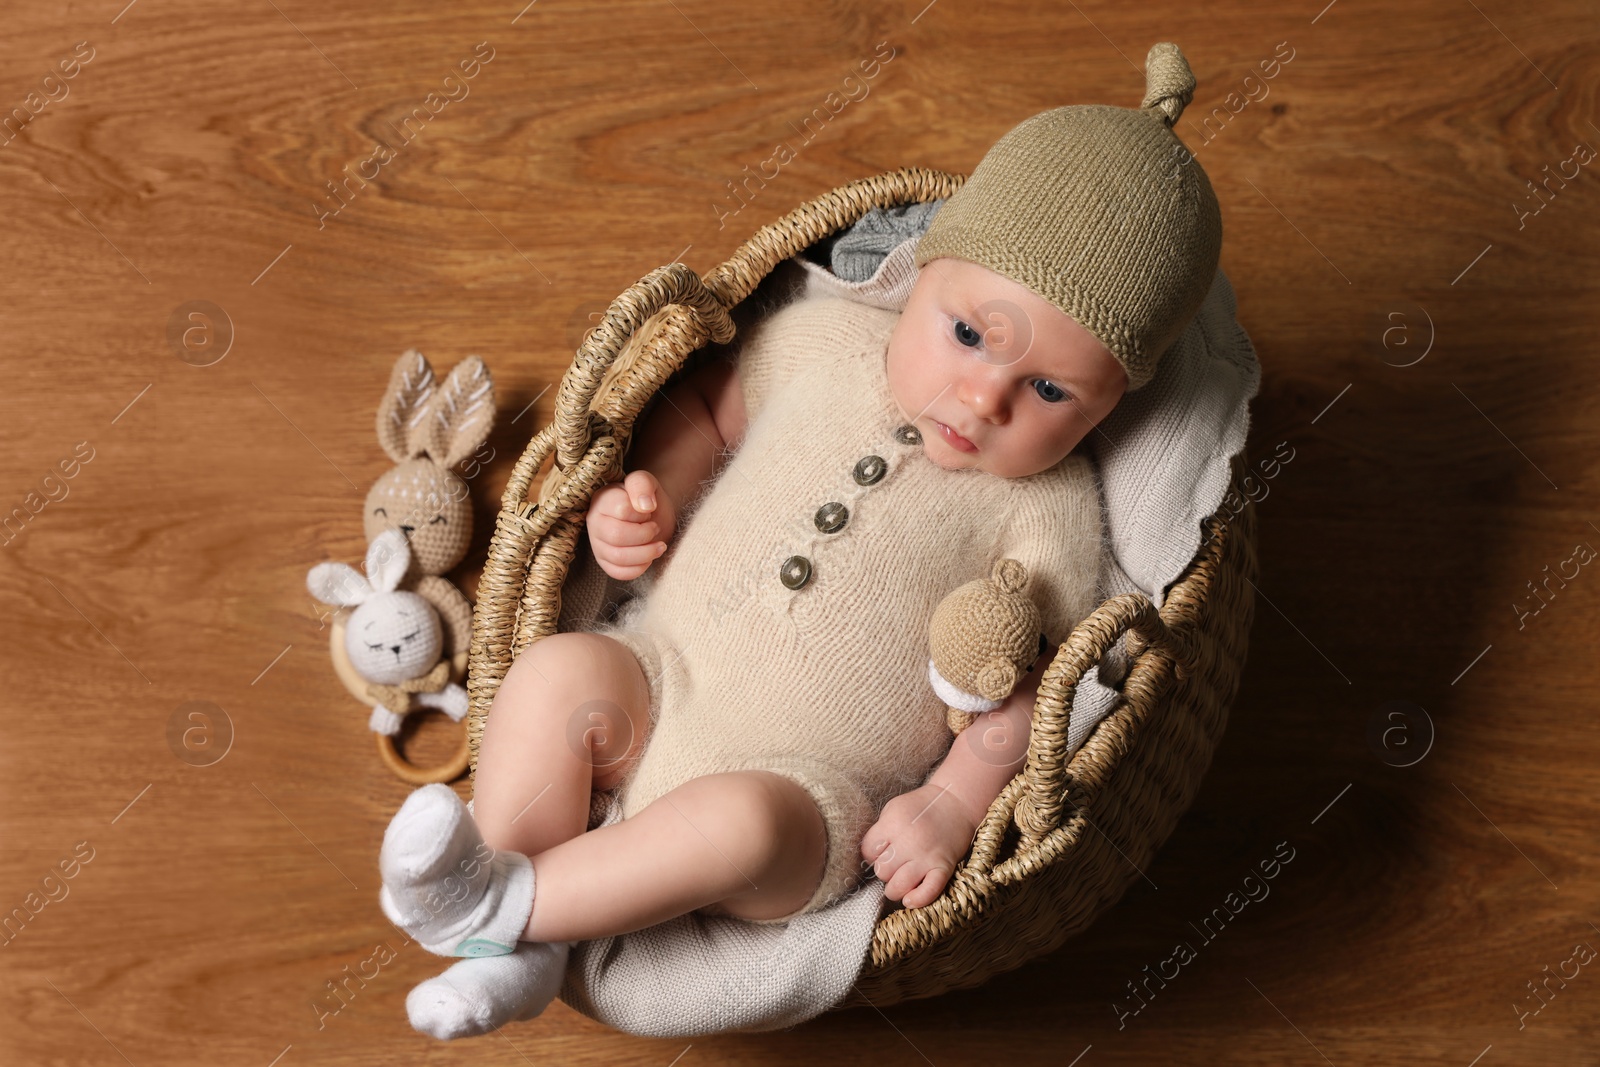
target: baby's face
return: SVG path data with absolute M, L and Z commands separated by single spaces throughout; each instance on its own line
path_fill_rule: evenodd
M 887 365 L 888 386 L 906 418 L 919 428 L 928 457 L 946 469 L 975 468 L 1013 479 L 1045 471 L 1060 462 L 1118 402 L 1126 389 L 1127 375 L 1102 343 L 1068 315 L 1020 283 L 969 261 L 944 256 L 925 264 L 888 344 Z

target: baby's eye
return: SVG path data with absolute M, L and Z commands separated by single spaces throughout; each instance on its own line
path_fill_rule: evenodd
M 1070 398 L 1069 394 L 1053 383 L 1043 379 L 1035 379 L 1036 392 L 1045 400 L 1052 403 L 1057 403 Z
M 380 643 L 371 643 L 367 643 L 367 647 L 372 650 L 381 650 L 384 646 Z
M 957 341 L 966 347 L 976 347 L 982 340 L 982 335 L 971 326 L 957 318 L 954 323 L 954 331 Z
M 380 506 L 374 509 L 374 515 L 382 514 L 387 517 L 386 509 Z
M 404 641 L 409 641 L 416 637 L 419 632 L 418 630 L 415 630 L 410 633 L 405 635 L 402 639 Z

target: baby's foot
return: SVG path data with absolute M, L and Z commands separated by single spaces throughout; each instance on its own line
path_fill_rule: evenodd
M 531 913 L 534 894 L 534 872 L 530 858 L 514 851 L 491 849 L 483 840 L 468 809 L 449 786 L 437 782 L 414 790 L 407 798 L 387 828 L 380 852 L 380 903 L 386 915 L 429 951 L 439 955 L 472 957 L 504 955 L 514 952 Z
M 415 986 L 406 997 L 407 1014 L 414 1028 L 442 1040 L 484 1034 L 510 1021 L 531 1019 L 542 1013 L 559 991 L 573 942 L 523 942 L 509 955 L 461 960 L 439 975 Z

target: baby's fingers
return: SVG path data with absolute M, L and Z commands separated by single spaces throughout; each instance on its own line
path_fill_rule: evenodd
M 592 538 L 609 546 L 624 548 L 650 544 L 662 541 L 659 524 L 653 521 L 630 521 L 605 514 L 591 514 L 588 519 Z
M 625 545 L 601 544 L 595 545 L 595 557 L 602 563 L 609 563 L 617 568 L 626 568 L 626 566 L 650 566 L 650 562 L 667 550 L 667 541 L 651 541 L 650 544 L 634 545 L 630 548 Z
M 939 895 L 939 889 L 943 889 L 947 874 L 945 867 L 931 867 L 923 857 L 908 857 L 890 879 L 886 877 L 882 895 L 909 907 L 919 907 Z
M 886 876 L 881 870 L 879 876 L 886 884 L 885 895 L 889 900 L 900 901 L 907 892 L 915 888 L 921 881 L 925 873 L 921 863 L 907 859 L 895 865 L 895 870 Z
M 863 837 L 860 848 L 860 853 L 865 865 L 870 865 L 888 847 L 889 841 L 888 835 L 880 829 L 881 822 L 869 829 Z
M 865 872 L 869 872 L 887 884 L 906 861 L 898 856 L 899 851 L 892 840 L 884 839 L 870 855 L 866 855 L 865 842 L 863 867 Z
M 653 514 L 659 503 L 658 497 L 659 483 L 653 474 L 646 470 L 641 469 L 630 472 L 625 476 L 623 483 L 628 495 L 629 501 L 634 510 L 642 516 Z
M 613 482 L 602 487 L 596 491 L 591 502 L 590 517 L 605 516 L 626 522 L 635 523 L 651 520 L 651 511 L 635 507 L 635 492 L 631 491 L 627 482 Z M 629 478 L 645 472 L 633 472 Z
M 944 867 L 931 867 L 917 884 L 906 891 L 906 896 L 902 897 L 901 903 L 909 907 L 925 907 L 939 899 L 939 895 L 944 889 L 944 883 L 950 880 L 950 872 Z
M 664 553 L 666 546 L 664 542 L 657 541 L 650 544 L 632 547 L 620 547 L 602 544 L 594 544 L 594 552 L 597 560 L 608 574 L 621 581 L 631 580 L 644 572 L 654 560 Z

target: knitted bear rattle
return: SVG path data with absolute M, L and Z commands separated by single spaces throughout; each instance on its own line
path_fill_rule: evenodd
M 410 564 L 411 554 L 405 535 L 396 529 L 380 533 L 368 546 L 365 577 L 343 562 L 326 562 L 315 565 L 307 575 L 307 590 L 325 604 L 356 607 L 345 627 L 345 650 L 352 665 L 366 681 L 368 700 L 375 705 L 368 724 L 377 735 L 382 757 L 402 779 L 417 784 L 451 781 L 466 768 L 469 752 L 464 728 L 460 750 L 443 766 L 429 770 L 413 767 L 396 752 L 393 741 L 406 714 L 419 707 L 435 708 L 460 723 L 470 706 L 465 688 L 450 680 L 450 662 L 441 658 L 444 636 L 440 618 L 430 603 L 419 594 L 397 589 Z
M 1021 562 L 1010 558 L 997 561 L 989 578 L 974 579 L 949 594 L 936 609 L 930 627 L 929 681 L 948 707 L 947 720 L 952 733 L 959 733 L 973 722 L 979 713 L 999 708 L 1045 647 L 1040 611 L 1027 593 L 1028 572 Z

